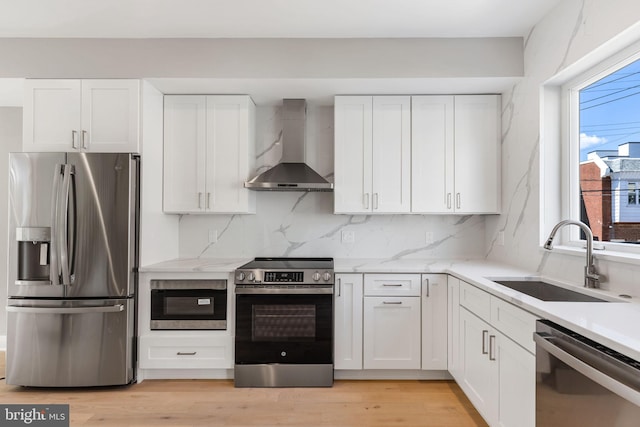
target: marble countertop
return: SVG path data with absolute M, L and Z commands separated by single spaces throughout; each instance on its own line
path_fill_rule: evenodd
M 624 299 L 613 293 L 600 290 L 585 289 L 575 284 L 560 283 L 550 278 L 544 278 L 549 282 L 611 301 L 606 303 L 596 302 L 545 302 L 497 284 L 488 278 L 510 278 L 537 277 L 534 273 L 507 265 L 481 260 L 359 259 L 334 259 L 335 273 L 446 273 L 472 284 L 494 295 L 526 310 L 541 318 L 548 319 L 635 359 L 640 361 L 640 298 Z M 193 258 L 189 259 L 176 259 L 142 267 L 140 272 L 177 273 L 201 272 L 222 273 L 229 273 L 252 259 L 246 258 L 224 258 L 220 259 Z

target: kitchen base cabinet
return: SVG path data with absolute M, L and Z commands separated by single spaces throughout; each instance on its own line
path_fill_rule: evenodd
M 421 369 L 420 298 L 414 297 L 364 297 L 364 306 L 363 369 Z
M 362 349 L 362 341 L 363 323 L 362 316 L 363 278 L 362 274 L 336 274 L 335 279 L 336 283 L 334 297 L 334 341 L 335 345 L 334 354 L 334 369 L 339 370 L 359 370 L 363 368 Z
M 447 275 L 439 274 L 422 274 L 422 328 L 422 361 L 421 366 L 423 370 L 447 370 L 447 329 L 445 326 L 447 323 L 447 299 L 448 295 L 447 279 Z
M 458 382 L 461 381 L 460 356 L 460 307 L 459 303 L 460 299 L 460 280 L 452 276 L 448 276 L 447 281 L 448 294 L 447 309 L 447 332 L 448 339 L 447 342 L 447 367 L 449 372 Z
M 181 335 L 149 336 L 140 336 L 139 363 L 140 369 L 233 369 L 233 359 L 232 354 L 233 340 L 230 334 L 224 333 L 217 334 L 213 333 L 199 336 L 185 336 Z
M 535 325 L 535 316 L 477 288 L 465 282 L 460 281 L 459 332 L 459 358 L 458 367 L 453 370 L 452 374 L 473 405 L 491 426 L 518 427 L 535 427 L 535 355 L 529 351 Z M 450 291 L 456 287 L 456 279 L 450 281 Z

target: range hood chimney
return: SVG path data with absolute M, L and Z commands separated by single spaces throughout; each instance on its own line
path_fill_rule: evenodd
M 283 99 L 283 111 L 282 158 L 279 164 L 248 181 L 243 185 L 248 189 L 265 191 L 333 191 L 333 185 L 304 163 L 305 159 L 305 138 L 306 104 L 305 99 Z

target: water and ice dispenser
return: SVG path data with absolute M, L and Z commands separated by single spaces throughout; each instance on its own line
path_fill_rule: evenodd
M 50 227 L 20 227 L 16 229 L 16 239 L 18 243 L 18 268 L 16 284 L 35 284 L 40 283 L 44 284 L 50 282 L 50 251 L 51 231 Z

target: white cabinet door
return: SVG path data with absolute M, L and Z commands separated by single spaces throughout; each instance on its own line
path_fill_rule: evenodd
M 448 276 L 447 280 L 448 294 L 448 310 L 447 314 L 448 318 L 447 325 L 448 332 L 447 353 L 447 363 L 449 372 L 457 382 L 462 382 L 460 359 L 460 280 L 452 276 Z
M 421 360 L 420 297 L 364 297 L 364 312 L 363 365 L 364 369 L 420 369 Z
M 168 213 L 193 212 L 204 212 L 206 152 L 206 97 L 197 95 L 169 95 L 164 97 L 164 190 L 163 210 Z
M 120 79 L 102 79 L 92 80 L 84 79 L 82 83 L 82 120 L 80 140 L 82 149 L 93 152 L 139 152 L 139 110 L 140 88 L 138 80 Z
M 207 161 L 204 203 L 207 211 L 217 213 L 241 213 L 255 212 L 254 201 L 255 195 L 253 191 L 244 188 L 244 182 L 250 178 L 250 159 L 253 155 L 254 137 L 255 106 L 248 96 L 217 96 L 207 96 L 206 103 L 206 157 Z
M 250 176 L 253 156 L 255 117 L 255 106 L 249 96 L 165 95 L 164 142 L 164 211 L 168 213 L 255 213 L 255 193 L 244 188 L 244 183 Z
M 498 365 L 497 387 L 500 395 L 495 399 L 498 404 L 495 409 L 497 418 L 494 424 L 503 427 L 535 427 L 536 377 L 535 356 L 502 334 L 494 332 L 495 337 L 491 343 L 491 355 L 495 354 L 493 363 Z
M 23 123 L 23 149 L 27 152 L 50 151 L 71 151 L 79 147 L 81 126 L 81 80 L 74 80 L 26 79 L 25 84 Z
M 454 96 L 415 96 L 411 98 L 412 129 L 411 133 L 412 141 L 412 173 L 411 190 L 412 212 L 419 213 L 452 213 L 454 209 L 453 201 L 454 185 L 454 152 Z
M 411 181 L 411 137 L 410 96 L 374 96 L 373 103 L 372 172 L 372 196 L 371 201 L 373 212 L 390 213 L 405 213 L 410 211 L 411 205 Z
M 447 281 L 447 275 L 441 274 L 422 274 L 422 362 L 421 366 L 423 370 L 447 370 L 447 335 L 448 331 L 447 324 L 447 298 L 448 294 Z
M 363 368 L 362 349 L 363 320 L 362 316 L 363 296 L 363 278 L 361 274 L 336 274 L 335 310 L 334 337 L 335 346 L 334 355 L 334 369 L 347 369 L 358 370 Z
M 500 113 L 499 95 L 470 95 L 455 97 L 455 189 L 454 205 L 457 213 L 499 213 L 500 209 Z
M 497 364 L 491 363 L 489 352 L 491 329 L 486 323 L 465 309 L 460 307 L 460 358 L 462 378 L 459 384 L 476 409 L 490 425 L 495 418 L 495 411 L 494 407 L 497 403 L 496 383 L 498 374 L 497 369 Z
M 334 187 L 334 213 L 365 213 L 371 211 L 372 201 L 372 133 L 373 129 L 372 114 L 373 98 L 369 96 L 336 96 L 335 100 L 334 113 L 335 150 L 334 167 L 335 182 Z
M 138 80 L 121 79 L 69 80 L 34 79 L 25 81 L 24 128 L 24 151 L 67 151 L 108 152 L 139 152 L 139 110 L 140 88 Z

